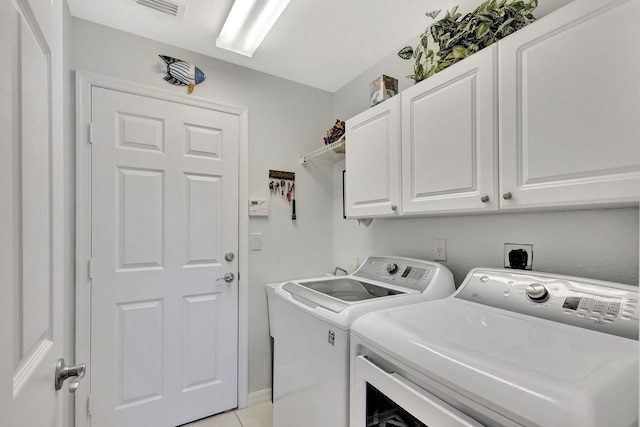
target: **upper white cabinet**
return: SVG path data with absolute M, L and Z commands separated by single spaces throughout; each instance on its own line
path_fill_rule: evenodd
M 479 52 L 402 92 L 402 190 L 403 210 L 405 214 L 494 211 L 498 209 L 496 164 L 497 160 L 497 134 L 496 130 L 497 106 L 495 100 L 497 80 L 497 47 L 493 45 Z
M 575 0 L 566 6 L 414 86 L 347 122 L 347 159 L 346 212 L 351 217 L 446 214 L 519 209 L 586 208 L 638 204 L 640 190 L 640 56 L 637 43 L 640 39 L 640 0 Z M 401 119 L 401 137 L 397 126 Z M 401 114 L 397 107 L 401 97 Z
M 640 57 L 637 44 L 640 39 L 640 0 L 609 1 L 583 0 L 574 2 L 499 42 L 500 178 L 500 209 L 612 205 L 637 202 L 640 182 Z
M 401 214 L 400 195 L 400 115 L 399 110 L 400 96 L 395 96 L 346 121 L 346 133 L 347 137 L 346 158 L 345 212 L 348 217 L 361 218 L 369 218 L 387 216 L 397 216 Z

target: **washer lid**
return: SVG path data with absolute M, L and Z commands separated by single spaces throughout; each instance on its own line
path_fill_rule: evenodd
M 372 350 L 377 350 L 455 391 L 524 425 L 558 426 L 562 425 L 607 426 L 630 425 L 637 420 L 638 396 L 638 341 L 579 328 L 451 298 L 365 314 L 352 325 L 353 334 L 363 339 Z
M 294 295 L 300 296 L 334 312 L 339 312 L 348 307 L 350 303 L 383 297 L 397 295 L 405 293 L 400 291 L 347 277 L 336 277 L 331 279 L 305 280 L 294 282 L 288 282 L 283 285 L 283 289 Z

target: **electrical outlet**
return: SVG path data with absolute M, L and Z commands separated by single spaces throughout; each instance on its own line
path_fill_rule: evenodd
M 533 244 L 522 244 L 504 243 L 504 264 L 505 268 L 519 269 L 524 270 L 532 270 L 533 262 Z
M 434 251 L 433 258 L 436 261 L 447 261 L 447 256 L 446 239 L 442 238 L 436 238 L 434 240 L 433 253 Z

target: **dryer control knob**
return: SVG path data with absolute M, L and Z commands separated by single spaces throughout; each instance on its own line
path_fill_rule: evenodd
M 398 270 L 399 269 L 397 264 L 395 263 L 389 263 L 386 268 L 388 273 L 391 274 L 395 274 Z
M 545 286 L 541 284 L 537 283 L 533 283 L 528 285 L 526 289 L 526 294 L 529 299 L 534 302 L 542 302 L 546 301 L 549 297 L 549 293 Z

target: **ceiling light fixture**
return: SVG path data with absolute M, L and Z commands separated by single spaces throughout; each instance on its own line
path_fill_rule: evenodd
M 251 57 L 291 0 L 235 0 L 231 10 L 216 41 L 216 46 L 220 48 L 228 50 L 247 56 Z

